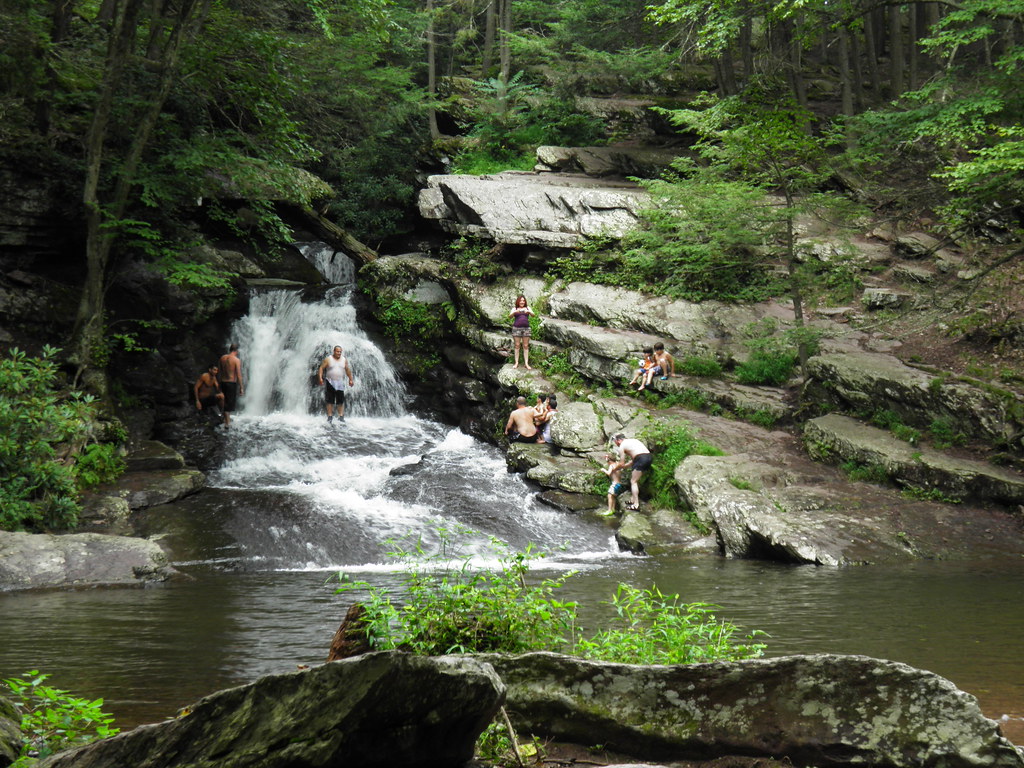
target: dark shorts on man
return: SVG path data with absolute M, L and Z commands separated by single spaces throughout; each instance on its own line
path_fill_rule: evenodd
M 650 468 L 654 457 L 649 453 L 641 454 L 634 458 L 632 465 L 632 471 L 639 472 L 643 472 Z
M 344 389 L 336 389 L 328 380 L 325 384 L 325 399 L 327 404 L 338 405 L 344 405 L 345 401 L 345 394 Z
M 531 443 L 536 443 L 539 433 L 536 433 L 530 436 L 524 436 L 517 432 L 513 432 L 509 434 L 510 442 Z
M 218 398 L 216 394 L 212 394 L 207 396 L 200 399 L 200 404 L 202 409 L 205 410 L 212 407 L 216 407 L 218 404 Z
M 221 382 L 221 389 L 224 396 L 224 411 L 231 412 L 235 411 L 237 403 L 239 387 L 238 382 Z

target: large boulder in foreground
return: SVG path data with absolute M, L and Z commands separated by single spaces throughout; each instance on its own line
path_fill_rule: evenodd
M 592 662 L 547 652 L 517 656 L 481 656 L 493 665 L 508 688 L 506 707 L 521 733 L 577 744 L 596 745 L 641 759 L 662 762 L 752 756 L 772 758 L 800 766 L 884 766 L 888 768 L 1021 768 L 1024 758 L 1000 733 L 997 724 L 983 716 L 975 698 L 937 675 L 899 663 L 860 656 L 816 655 L 677 666 L 640 666 Z
M 166 580 L 177 573 L 168 563 L 167 556 L 156 542 L 140 538 L 87 533 L 62 535 L 0 532 L 0 591 L 38 588 L 113 585 L 139 585 L 149 582 Z
M 472 757 L 475 741 L 503 703 L 504 687 L 490 665 L 471 658 L 427 657 L 385 652 L 368 654 L 293 673 L 265 677 L 249 685 L 218 692 L 187 708 L 176 719 L 137 728 L 112 738 L 57 755 L 41 763 L 39 768 L 108 768 L 112 766 L 162 768 L 264 768 L 348 766 L 354 768 L 449 768 L 462 765 Z

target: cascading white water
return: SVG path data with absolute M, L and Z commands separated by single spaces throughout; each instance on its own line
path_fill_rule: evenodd
M 295 289 L 262 289 L 251 297 L 249 314 L 234 325 L 231 339 L 239 344 L 247 388 L 241 408 L 226 435 L 224 463 L 209 477 L 212 486 L 238 493 L 228 503 L 233 511 L 223 523 L 236 545 L 215 555 L 217 560 L 247 568 L 279 570 L 394 569 L 394 564 L 381 563 L 391 540 L 411 535 L 427 543 L 438 541 L 438 528 L 468 527 L 467 551 L 485 553 L 491 535 L 517 548 L 531 543 L 546 548 L 573 543 L 561 556 L 573 562 L 606 560 L 616 549 L 607 529 L 597 521 L 568 517 L 538 503 L 533 492 L 520 477 L 508 474 L 503 453 L 451 428 L 406 413 L 402 385 L 384 355 L 359 328 L 351 298 L 355 271 L 349 258 L 319 244 L 301 244 L 304 254 L 333 284 L 322 297 L 311 298 Z M 316 385 L 316 369 L 335 344 L 342 345 L 357 383 L 346 395 L 346 421 L 328 423 L 321 388 Z
M 355 310 L 350 301 L 355 269 L 348 257 L 320 244 L 303 244 L 305 254 L 333 285 L 319 301 L 304 300 L 302 291 L 291 289 L 262 289 L 251 297 L 249 314 L 237 322 L 232 331 L 232 338 L 239 346 L 245 374 L 246 393 L 240 404 L 240 414 L 264 417 L 271 413 L 301 414 L 324 411 L 322 392 L 316 381 L 316 370 L 335 345 L 341 345 L 353 371 L 355 385 L 346 393 L 346 411 L 349 416 L 397 416 L 403 414 L 403 386 L 384 355 L 366 336 L 356 322 Z

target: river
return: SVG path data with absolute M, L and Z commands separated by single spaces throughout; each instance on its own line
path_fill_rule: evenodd
M 746 628 L 767 631 L 767 656 L 816 652 L 855 653 L 896 660 L 939 673 L 979 698 L 986 715 L 1000 721 L 1008 738 L 1024 744 L 1024 559 L 974 562 L 922 562 L 899 566 L 836 569 L 728 559 L 707 555 L 653 558 L 618 552 L 609 523 L 600 517 L 562 513 L 538 503 L 536 489 L 506 471 L 503 453 L 449 427 L 406 412 L 402 387 L 383 353 L 360 330 L 350 300 L 353 283 L 351 262 L 318 246 L 306 246 L 307 255 L 335 285 L 314 302 L 296 290 L 264 290 L 252 297 L 250 313 L 232 329 L 248 373 L 247 394 L 227 436 L 226 462 L 208 478 L 211 488 L 180 502 L 138 514 L 138 532 L 162 536 L 179 570 L 192 578 L 144 589 L 101 589 L 0 594 L 0 677 L 37 669 L 52 674 L 50 683 L 87 697 L 102 697 L 122 727 L 161 720 L 206 693 L 322 661 L 348 602 L 333 593 L 339 571 L 384 587 L 397 583 L 398 565 L 387 555 L 395 540 L 420 540 L 428 550 L 438 543 L 438 529 L 472 531 L 458 536 L 465 553 L 486 564 L 492 537 L 518 549 L 531 543 L 551 553 L 535 566 L 540 576 L 578 570 L 565 587 L 566 596 L 580 601 L 584 626 L 599 626 L 608 614 L 607 601 L 620 581 L 722 606 L 717 614 Z M 344 423 L 328 424 L 311 373 L 335 344 L 342 345 L 356 375 Z

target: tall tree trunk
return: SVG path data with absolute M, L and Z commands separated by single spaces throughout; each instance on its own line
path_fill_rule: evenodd
M 743 76 L 744 84 L 749 83 L 754 73 L 754 62 L 752 42 L 752 21 L 748 10 L 740 28 L 739 38 L 743 67 Z
M 508 84 L 511 74 L 510 36 L 512 31 L 512 0 L 500 0 L 500 12 L 499 16 L 500 30 L 499 48 L 500 60 L 500 78 L 503 83 Z
M 897 98 L 904 92 L 904 54 L 902 28 L 902 18 L 899 5 L 893 5 L 888 8 L 890 56 L 890 94 L 893 99 Z
M 844 24 L 840 24 L 838 30 L 838 59 L 841 88 L 841 104 L 842 114 L 849 116 L 854 115 L 853 100 L 853 87 L 849 57 L 849 33 L 847 28 Z
M 799 39 L 793 32 L 793 22 L 788 20 L 783 23 L 783 36 L 789 61 L 788 66 L 788 78 L 792 92 L 797 103 L 803 109 L 808 109 L 808 101 L 805 81 L 803 75 L 802 47 Z
M 437 90 L 436 52 L 434 9 L 434 0 L 426 0 L 427 27 L 426 32 L 427 64 L 428 95 L 431 102 L 427 110 L 429 134 L 432 140 L 437 140 L 440 136 L 435 106 Z
M 881 80 L 879 70 L 878 61 L 881 51 L 876 35 L 876 25 L 874 12 L 869 12 L 864 19 L 865 56 L 867 63 L 873 101 L 879 101 L 881 97 Z
M 496 7 L 500 0 L 489 0 L 486 4 L 485 13 L 484 38 L 482 56 L 482 77 L 488 77 L 493 64 L 497 14 Z
M 861 48 L 859 35 L 855 31 L 849 30 L 849 43 L 852 73 L 853 96 L 854 108 L 855 112 L 863 111 L 865 101 L 864 97 L 865 89 L 864 76 L 862 64 Z
M 907 40 L 908 54 L 908 86 L 910 90 L 916 89 L 920 83 L 920 54 L 917 42 L 918 38 L 918 25 L 919 7 L 917 2 L 910 2 L 908 6 Z
M 723 95 L 735 95 L 738 91 L 735 74 L 735 65 L 731 47 L 727 45 L 722 51 L 718 60 L 721 76 L 721 84 Z
M 135 124 L 133 138 L 126 154 L 115 163 L 106 160 L 105 143 L 113 110 L 114 97 L 124 81 L 125 69 L 133 51 L 143 0 L 119 0 L 115 6 L 100 92 L 86 141 L 86 178 L 83 190 L 83 203 L 86 213 L 86 275 L 77 313 L 71 356 L 86 387 L 106 395 L 107 381 L 97 353 L 105 344 L 105 295 L 111 255 L 117 235 L 116 225 L 124 216 L 142 157 L 174 81 L 180 49 L 184 41 L 196 28 L 193 24 L 202 20 L 210 0 L 202 0 L 202 8 L 197 10 L 197 0 L 182 0 L 174 12 L 173 22 L 165 28 L 166 35 L 156 44 L 148 46 L 154 54 L 158 75 L 156 89 L 149 93 L 132 95 L 146 108 Z M 100 183 L 105 171 L 116 165 L 116 182 L 109 200 L 101 200 Z

